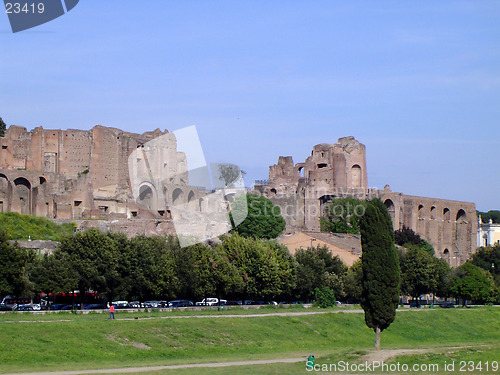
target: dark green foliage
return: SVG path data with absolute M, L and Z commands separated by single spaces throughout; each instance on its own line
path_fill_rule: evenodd
M 306 249 L 299 249 L 296 251 L 295 258 L 298 264 L 297 269 L 297 285 L 296 294 L 298 298 L 309 300 L 314 297 L 314 290 L 318 287 L 327 287 L 332 289 L 339 298 L 344 294 L 343 282 L 348 269 L 336 255 L 334 258 L 328 248 L 326 246 Z
M 164 237 L 140 235 L 133 238 L 128 241 L 128 249 L 127 256 L 122 256 L 119 264 L 127 261 L 127 267 L 123 270 L 127 272 L 127 283 L 124 283 L 128 288 L 124 290 L 123 297 L 127 297 L 133 300 L 142 300 L 155 299 L 163 297 L 173 297 L 171 290 L 174 274 L 172 257 L 167 247 L 167 243 Z
M 463 306 L 467 300 L 479 302 L 486 302 L 490 300 L 494 287 L 493 279 L 488 272 L 476 266 L 469 262 L 467 262 L 455 269 L 450 284 L 450 290 L 451 294 L 458 298 L 463 298 Z
M 361 260 L 358 260 L 349 268 L 345 277 L 344 286 L 345 295 L 347 300 L 352 303 L 359 303 L 361 299 L 362 295 L 362 279 L 363 277 L 362 264 Z
M 90 229 L 82 233 L 78 232 L 74 237 L 68 237 L 62 240 L 58 250 L 56 250 L 67 254 L 69 262 L 69 266 L 77 273 L 78 277 L 77 283 L 79 291 L 85 291 L 92 290 L 99 293 L 103 293 L 107 294 L 109 299 L 113 299 L 114 290 L 113 286 L 117 283 L 120 276 L 118 273 L 119 251 L 117 245 L 112 236 L 94 229 Z
M 323 286 L 319 288 L 315 288 L 314 293 L 314 305 L 318 307 L 323 308 L 331 307 L 335 306 L 335 295 L 332 289 Z
M 483 212 L 477 211 L 478 218 L 480 216 L 483 223 L 489 223 L 490 219 L 494 222 L 493 223 L 499 224 L 500 222 L 500 210 L 491 210 L 487 212 Z
M 471 263 L 489 272 L 493 275 L 495 282 L 500 287 L 500 245 L 496 244 L 495 246 L 489 246 L 480 248 L 473 254 L 471 259 Z
M 398 230 L 395 231 L 395 243 L 398 245 L 403 246 L 406 244 L 412 244 L 419 245 L 422 241 L 422 239 L 419 234 L 416 233 L 411 229 L 403 225 L 402 229 Z
M 400 246 L 409 247 L 409 245 L 417 245 L 420 249 L 425 251 L 431 255 L 434 255 L 435 253 L 433 246 L 425 240 L 421 238 L 421 236 L 413 231 L 413 230 L 403 225 L 403 228 L 399 230 L 395 231 L 395 243 Z
M 416 245 L 407 245 L 408 249 L 401 255 L 400 263 L 401 271 L 401 290 L 403 294 L 411 296 L 414 300 L 417 299 L 417 304 L 419 295 L 430 293 L 434 286 L 434 265 L 433 256 L 422 250 Z
M 323 212 L 320 221 L 321 231 L 326 232 L 359 234 L 359 218 L 364 214 L 365 210 L 366 202 L 353 198 L 338 198 L 340 199 L 335 199 L 323 206 Z
M 6 129 L 7 129 L 7 127 L 5 123 L 1 117 L 0 118 L 0 137 L 4 137 Z
M 433 265 L 432 263 L 433 271 L 433 282 L 431 287 L 430 292 L 439 297 L 446 298 L 450 297 L 450 289 L 451 269 L 448 263 L 443 259 L 433 257 Z
M 64 236 L 71 235 L 75 226 L 73 223 L 57 224 L 49 219 L 27 215 L 23 215 L 12 212 L 0 213 L 0 227 L 2 228 L 8 233 L 9 239 L 16 240 L 28 240 L 29 237 L 33 240 L 50 240 L 57 241 L 61 240 Z
M 23 249 L 15 245 L 10 245 L 6 234 L 4 230 L 0 230 L 0 295 L 14 295 L 19 297 L 30 296 L 31 294 L 33 285 L 29 279 L 28 270 L 29 267 L 34 261 L 35 256 L 33 251 Z
M 361 304 L 365 312 L 365 321 L 368 327 L 382 331 L 394 321 L 400 293 L 400 270 L 397 253 L 394 246 L 394 233 L 390 217 L 384 204 L 378 199 L 373 199 L 367 206 L 365 215 L 361 218 L 360 222 L 362 249 L 362 265 L 363 275 L 362 284 L 363 288 Z
M 231 206 L 230 218 L 232 223 L 236 223 L 240 222 L 239 218 L 247 217 L 241 223 L 234 228 L 234 231 L 244 237 L 251 237 L 269 239 L 277 238 L 284 230 L 286 224 L 281 214 L 279 206 L 275 206 L 268 198 L 259 195 L 251 194 L 245 194 L 237 197 Z
M 35 292 L 40 293 L 58 293 L 72 291 L 78 289 L 78 275 L 74 268 L 69 267 L 70 259 L 67 253 L 57 251 L 52 255 L 46 254 L 39 258 L 37 258 L 33 265 L 30 278 L 33 282 L 35 286 Z
M 230 237 L 225 237 L 221 246 L 224 250 L 231 264 L 235 266 L 242 282 L 239 292 L 235 297 L 258 299 L 270 301 L 281 297 L 288 296 L 295 285 L 295 279 L 296 265 L 294 260 L 287 248 L 273 241 L 266 241 L 250 238 L 244 238 L 238 235 L 234 234 Z

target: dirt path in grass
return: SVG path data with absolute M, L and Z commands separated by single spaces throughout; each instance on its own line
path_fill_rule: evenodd
M 134 313 L 120 313 L 115 311 L 116 320 L 141 320 L 164 319 L 174 319 L 219 318 L 254 318 L 274 316 L 298 316 L 322 314 L 353 313 L 364 313 L 364 311 L 360 309 L 327 311 L 297 312 L 258 313 L 250 314 L 221 314 L 217 315 L 213 314 L 201 315 L 177 315 L 165 316 L 149 317 L 133 316 Z M 63 322 L 74 321 L 74 319 L 63 319 L 59 320 L 23 320 L 15 321 L 17 320 L 0 321 L 0 324 L 5 323 L 36 323 L 59 322 Z M 410 311 L 414 312 L 421 311 L 435 311 L 437 310 L 423 309 L 398 309 L 397 312 L 401 312 Z M 102 314 L 104 314 L 107 321 L 107 312 Z
M 116 374 L 135 373 L 167 370 L 189 368 L 211 368 L 235 366 L 258 365 L 264 364 L 289 363 L 304 362 L 304 367 L 306 362 L 306 357 L 263 360 L 245 361 L 222 362 L 218 363 L 210 363 L 190 364 L 174 365 L 139 367 L 118 368 L 112 369 L 81 370 L 71 371 L 41 372 L 3 374 L 6 375 L 74 375 L 97 374 Z

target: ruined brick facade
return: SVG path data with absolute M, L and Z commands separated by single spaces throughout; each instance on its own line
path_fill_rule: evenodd
M 77 221 L 81 228 L 98 227 L 104 230 L 123 231 L 129 235 L 175 233 L 170 212 L 176 205 L 191 207 L 192 211 L 220 213 L 225 209 L 215 207 L 221 203 L 216 194 L 189 186 L 186 156 L 178 151 L 175 135 L 157 130 L 140 134 L 131 133 L 98 125 L 88 131 L 78 130 L 49 130 L 38 127 L 31 131 L 19 126 L 10 126 L 0 141 L 0 212 L 11 211 L 56 219 Z M 387 207 L 396 230 L 405 225 L 420 234 L 434 246 L 437 256 L 444 258 L 453 266 L 463 263 L 476 247 L 477 222 L 475 205 L 471 203 L 413 196 L 392 192 L 387 185 L 383 190 L 368 188 L 365 146 L 352 137 L 343 137 L 333 144 L 321 144 L 314 146 L 311 155 L 302 163 L 294 164 L 291 156 L 279 157 L 277 164 L 270 167 L 269 180 L 256 183 L 255 190 L 268 197 L 281 208 L 289 233 L 296 231 L 319 231 L 319 218 L 324 204 L 337 197 L 356 197 L 362 199 L 381 198 Z M 197 219 L 192 223 L 195 232 L 210 231 L 209 225 Z M 150 141 L 166 134 L 161 144 L 156 146 Z M 135 173 L 136 186 L 131 186 L 130 173 Z M 134 167 L 129 171 L 129 158 L 133 154 Z M 138 191 L 137 201 L 134 197 L 133 189 Z
M 474 203 L 413 196 L 392 192 L 388 186 L 381 190 L 368 188 L 365 146 L 352 137 L 343 137 L 334 144 L 321 144 L 314 146 L 310 157 L 303 163 L 294 164 L 291 156 L 280 156 L 277 164 L 269 167 L 269 181 L 256 181 L 256 190 L 268 197 L 279 206 L 286 221 L 288 232 L 301 231 L 320 231 L 319 218 L 324 204 L 335 198 L 350 197 L 365 199 L 380 198 L 385 204 L 391 216 L 395 230 L 405 226 L 411 228 L 434 246 L 437 256 L 447 260 L 453 267 L 462 264 L 476 248 L 477 219 Z
M 49 130 L 38 127 L 31 131 L 19 126 L 10 126 L 0 141 L 0 212 L 10 211 L 56 219 L 77 221 L 82 228 L 97 227 L 104 229 L 125 231 L 130 235 L 147 234 L 174 233 L 168 205 L 189 203 L 198 207 L 200 211 L 208 204 L 204 198 L 208 192 L 189 187 L 187 179 L 187 164 L 185 155 L 177 150 L 175 135 L 170 133 L 163 145 L 162 155 L 141 170 L 151 172 L 140 183 L 141 194 L 136 201 L 131 191 L 128 160 L 133 151 L 142 148 L 150 141 L 168 133 L 157 130 L 140 134 L 128 133 L 118 129 L 96 126 L 89 131 L 77 130 Z

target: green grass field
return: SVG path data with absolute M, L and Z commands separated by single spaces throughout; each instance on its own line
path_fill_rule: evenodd
M 358 361 L 373 348 L 374 333 L 364 325 L 363 313 L 343 313 L 294 316 L 214 317 L 188 318 L 164 319 L 173 313 L 117 313 L 117 320 L 107 321 L 107 314 L 94 314 L 84 315 L 67 313 L 38 316 L 30 314 L 4 314 L 0 316 L 0 373 L 93 369 L 234 361 L 302 357 L 314 353 L 318 364 L 340 361 Z M 427 349 L 426 353 L 399 356 L 390 360 L 405 363 L 442 363 L 453 361 L 500 361 L 500 308 L 485 307 L 466 309 L 440 309 L 399 312 L 395 321 L 382 335 L 382 349 Z M 298 363 L 259 365 L 203 369 L 204 374 L 226 373 L 257 374 L 305 373 L 305 362 Z M 199 368 L 162 371 L 153 373 L 192 374 L 201 372 Z M 212 315 L 222 316 L 232 311 L 220 313 L 213 310 Z M 268 312 L 281 312 L 285 309 L 269 309 Z M 298 308 L 286 311 L 313 311 Z

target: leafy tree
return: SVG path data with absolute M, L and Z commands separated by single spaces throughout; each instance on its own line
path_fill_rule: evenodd
M 229 260 L 238 270 L 240 277 L 243 282 L 242 287 L 238 295 L 244 298 L 260 299 L 269 301 L 285 295 L 293 289 L 295 280 L 295 263 L 287 248 L 273 241 L 268 241 L 251 238 L 245 238 L 233 233 L 233 235 L 224 238 L 222 246 L 224 248 Z
M 20 297 L 30 296 L 33 289 L 33 285 L 29 279 L 28 270 L 29 264 L 34 261 L 34 251 L 23 249 L 15 245 L 9 245 L 6 232 L 2 229 L 0 229 L 0 264 L 2 265 L 0 268 L 0 295 L 8 295 L 8 294 Z
M 57 250 L 52 254 L 46 254 L 36 261 L 32 269 L 30 278 L 34 283 L 36 292 L 41 293 L 58 293 L 74 291 L 78 286 L 78 275 L 74 269 L 69 267 L 69 255 L 63 252 Z
M 347 268 L 337 256 L 333 257 L 327 246 L 319 247 L 313 247 L 306 249 L 298 249 L 295 254 L 295 258 L 298 264 L 297 269 L 297 286 L 296 293 L 298 297 L 309 300 L 314 297 L 314 292 L 317 287 L 328 287 L 334 290 L 335 295 L 339 297 L 344 294 L 343 287 L 343 280 L 347 272 Z
M 491 210 L 487 212 L 483 212 L 477 211 L 478 218 L 480 216 L 481 216 L 482 222 L 485 223 L 489 223 L 490 219 L 495 223 L 497 224 L 500 223 L 500 210 Z
M 335 299 L 335 295 L 332 289 L 323 286 L 319 288 L 315 288 L 314 295 L 314 304 L 319 307 L 322 308 L 332 307 L 335 306 L 336 301 Z
M 62 240 L 58 250 L 67 254 L 69 262 L 68 266 L 72 268 L 78 275 L 77 283 L 81 298 L 80 302 L 83 306 L 84 300 L 84 292 L 91 290 L 99 293 L 103 293 L 107 295 L 109 300 L 113 300 L 113 288 L 119 275 L 117 271 L 117 265 L 119 258 L 118 250 L 115 242 L 111 236 L 94 229 L 89 229 L 82 233 L 80 232 L 76 233 L 74 237 L 68 237 Z
M 435 296 L 446 298 L 450 297 L 450 281 L 451 269 L 448 263 L 443 259 L 432 257 L 432 272 L 433 276 L 432 283 L 430 291 Z
M 334 199 L 323 207 L 323 213 L 320 222 L 321 231 L 326 232 L 359 234 L 359 218 L 364 214 L 366 202 L 353 198 L 340 198 L 338 199 Z
M 344 286 L 346 297 L 346 299 L 354 303 L 358 303 L 361 299 L 362 295 L 362 281 L 363 275 L 362 268 L 362 264 L 361 260 L 357 260 L 348 270 L 345 279 Z
M 0 118 L 0 137 L 4 137 L 6 129 L 7 129 L 7 127 L 5 123 L 1 117 Z
M 453 295 L 458 298 L 462 298 L 462 305 L 465 306 L 467 300 L 482 302 L 488 301 L 490 297 L 494 287 L 493 281 L 491 275 L 486 271 L 476 266 L 469 262 L 466 263 L 456 268 L 450 284 L 450 290 Z
M 239 195 L 232 204 L 230 215 L 231 222 L 239 222 L 238 217 L 241 213 L 247 213 L 246 218 L 233 230 L 244 237 L 252 237 L 268 239 L 272 239 L 277 237 L 285 230 L 286 223 L 281 214 L 279 206 L 275 206 L 268 198 L 259 195 L 251 194 Z
M 416 302 L 418 307 L 418 298 L 420 295 L 429 293 L 434 288 L 434 266 L 433 257 L 425 251 L 420 249 L 417 245 L 408 245 L 408 249 L 400 256 L 401 282 L 401 290 L 403 294 L 411 296 Z
M 480 247 L 472 256 L 471 259 L 471 263 L 491 273 L 493 276 L 496 284 L 500 286 L 500 245 L 496 244 L 495 246 Z
M 395 231 L 395 243 L 400 246 L 409 247 L 409 245 L 417 245 L 421 249 L 429 253 L 430 255 L 434 255 L 435 253 L 433 246 L 425 240 L 421 238 L 422 237 L 411 229 L 403 225 L 403 228 Z
M 375 349 L 380 350 L 380 332 L 387 328 L 394 320 L 399 299 L 400 271 L 397 253 L 394 244 L 394 233 L 391 219 L 384 204 L 378 198 L 369 202 L 366 209 L 365 215 L 361 217 L 360 224 L 362 248 L 362 265 L 363 275 L 362 284 L 363 288 L 361 304 L 365 312 L 365 321 L 368 327 L 375 331 Z
M 128 292 L 130 299 L 146 300 L 156 298 L 167 297 L 174 297 L 171 293 L 174 274 L 173 261 L 168 251 L 165 238 L 156 236 L 147 236 L 141 235 L 133 238 L 129 241 L 128 262 L 127 279 L 130 289 Z

